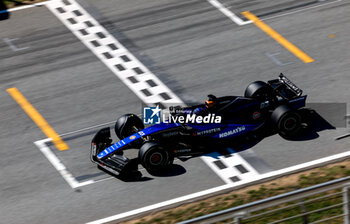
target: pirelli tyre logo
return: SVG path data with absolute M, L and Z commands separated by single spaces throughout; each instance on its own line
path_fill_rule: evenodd
M 238 127 L 232 130 L 219 134 L 219 138 L 223 138 L 234 135 L 243 131 L 246 129 L 245 126 L 242 126 Z

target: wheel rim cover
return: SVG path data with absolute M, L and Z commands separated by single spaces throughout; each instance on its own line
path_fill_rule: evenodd
M 284 123 L 284 125 L 283 125 L 285 130 L 290 131 L 294 130 L 296 128 L 297 122 L 295 118 L 291 117 L 289 118 L 287 118 Z
M 150 163 L 153 165 L 158 165 L 162 162 L 163 158 L 162 154 L 158 152 L 154 153 L 153 153 L 150 158 Z

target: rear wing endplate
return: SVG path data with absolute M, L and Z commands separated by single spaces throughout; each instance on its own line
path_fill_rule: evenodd
M 282 74 L 284 73 L 280 73 L 279 77 L 279 81 L 283 83 L 288 87 L 290 88 L 290 90 L 294 92 L 297 96 L 301 96 L 303 92 L 299 87 L 298 87 L 284 75 Z

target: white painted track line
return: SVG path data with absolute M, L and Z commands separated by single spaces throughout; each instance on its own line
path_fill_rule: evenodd
M 343 1 L 344 0 L 336 0 L 334 1 L 328 2 L 320 4 L 321 5 L 312 6 L 289 12 L 281 14 L 278 15 L 265 18 L 260 18 L 262 21 L 276 18 L 285 16 L 298 13 L 300 12 L 309 10 L 325 6 L 331 4 L 332 4 Z
M 149 211 L 155 210 L 166 206 L 185 201 L 191 200 L 191 199 L 210 194 L 223 190 L 227 189 L 233 186 L 230 185 L 223 185 L 221 186 L 203 191 L 188 195 L 173 199 L 159 203 L 141 208 L 133 210 L 123 213 L 112 216 L 98 220 L 86 223 L 89 224 L 100 224 L 109 222 L 117 220 L 131 216 L 140 214 Z
M 245 180 L 241 182 L 227 184 L 217 187 L 184 196 L 166 201 L 152 205 L 137 209 L 127 212 L 115 215 L 87 223 L 88 224 L 100 224 L 118 220 L 150 211 L 155 211 L 160 208 L 171 205 L 173 204 L 191 200 L 203 196 L 208 195 L 227 190 L 234 187 L 252 182 L 290 174 L 295 172 L 309 169 L 320 164 L 330 163 L 333 161 L 350 157 L 350 151 L 342 153 L 312 161 L 297 165 L 278 170 L 255 176 L 255 177 L 249 180 Z
M 77 130 L 72 131 L 64 133 L 59 135 L 60 137 L 70 135 L 77 134 L 77 133 L 89 130 L 100 127 L 104 127 L 115 124 L 116 120 L 108 122 L 107 122 L 100 124 L 91 126 Z M 142 116 L 142 114 L 135 114 L 138 116 Z
M 240 26 L 250 24 L 253 22 L 251 21 L 244 21 L 236 15 L 221 3 L 217 0 L 206 0 L 215 7 L 221 12 L 225 15 L 232 21 L 238 25 Z M 304 11 L 315 9 L 321 7 L 339 2 L 340 2 L 344 0 L 333 0 L 335 1 L 327 2 L 314 6 L 306 7 L 301 9 L 281 14 L 278 15 L 265 18 L 260 18 L 262 21 L 276 18 L 294 14 Z
M 221 3 L 216 0 L 206 0 L 221 11 L 219 8 L 224 8 L 225 15 L 227 14 L 228 17 L 232 17 L 232 19 L 231 20 L 239 25 L 244 25 L 252 23 L 251 21 L 244 21 L 237 16 L 233 13 L 227 8 L 224 7 Z M 271 19 L 285 16 L 293 14 L 300 12 L 309 10 L 317 8 L 331 4 L 343 1 L 344 0 L 333 0 L 335 1 L 327 2 L 323 3 L 319 5 L 307 7 L 302 9 L 273 16 L 265 18 L 259 18 L 262 20 L 267 20 Z M 47 4 L 49 0 L 48 1 L 37 3 L 32 4 L 3 10 L 0 11 L 0 14 L 4 13 L 17 11 L 25 9 L 39 7 Z M 318 1 L 322 2 L 322 0 Z
M 66 168 L 56 156 L 52 152 L 46 144 L 47 140 L 51 141 L 51 139 L 45 139 L 40 141 L 34 142 L 34 143 L 40 150 L 44 155 L 51 163 L 66 181 L 72 188 L 74 188 L 79 184 L 69 171 L 68 173 Z
M 96 183 L 108 180 L 115 179 L 115 177 L 109 177 L 97 180 L 89 180 L 82 182 L 78 182 L 74 176 L 70 173 L 66 167 L 52 151 L 47 145 L 47 143 L 52 142 L 51 138 L 47 138 L 47 139 L 40 140 L 35 142 L 34 143 L 53 166 L 61 175 L 66 181 L 70 186 L 72 189 Z M 141 168 L 143 169 L 139 169 L 139 171 L 142 171 L 146 169 Z M 79 132 L 78 130 L 74 133 Z M 177 159 L 174 160 L 177 161 Z
M 104 127 L 109 126 L 115 123 L 117 121 L 110 121 L 112 122 L 108 122 L 97 125 L 92 126 L 84 128 L 77 130 L 64 133 L 59 135 L 60 137 L 70 135 L 76 134 L 81 132 L 89 130 L 100 127 Z
M 83 182 L 78 182 L 73 176 L 66 168 L 64 165 L 51 150 L 46 144 L 46 143 L 51 141 L 50 137 L 49 139 L 45 139 L 34 142 L 34 143 L 54 167 L 61 175 L 64 179 L 73 189 L 79 187 L 94 183 L 96 181 L 90 180 Z
M 240 26 L 252 23 L 252 21 L 244 21 L 237 16 L 222 4 L 217 0 L 206 0 L 215 7 L 221 12 L 225 15 L 235 23 Z

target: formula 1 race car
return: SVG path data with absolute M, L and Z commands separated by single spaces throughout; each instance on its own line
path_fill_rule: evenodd
M 302 124 L 300 114 L 298 110 L 304 107 L 307 96 L 302 94 L 301 90 L 281 73 L 278 79 L 271 80 L 267 82 L 256 81 L 248 85 L 243 96 L 230 96 L 218 97 L 214 115 L 219 115 L 223 119 L 218 123 L 209 123 L 205 124 L 196 122 L 187 123 L 161 122 L 145 128 L 142 120 L 134 114 L 126 114 L 117 120 L 115 126 L 115 132 L 120 140 L 113 144 L 109 127 L 102 129 L 93 137 L 91 151 L 91 161 L 104 170 L 116 175 L 125 176 L 137 173 L 139 163 L 150 173 L 169 167 L 173 163 L 174 157 L 193 156 L 208 153 L 209 146 L 217 146 L 226 142 L 245 136 L 254 135 L 255 132 L 271 127 L 284 138 L 295 136 L 301 128 Z M 175 112 L 174 116 L 181 116 L 185 114 L 192 115 L 195 109 L 205 105 L 198 105 L 184 108 L 179 114 Z M 137 158 L 130 159 L 125 157 L 123 152 L 128 149 L 139 149 Z

